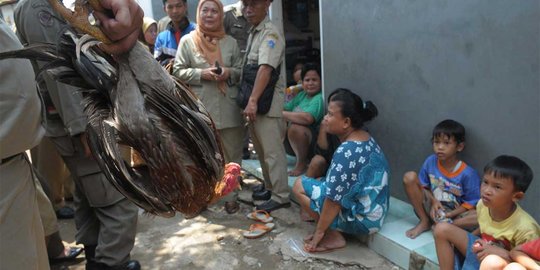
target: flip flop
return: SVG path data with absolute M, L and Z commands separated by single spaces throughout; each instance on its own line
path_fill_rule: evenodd
M 263 210 L 257 210 L 247 214 L 246 218 L 247 217 L 249 219 L 254 220 L 259 222 L 268 223 L 273 221 L 273 217 L 271 217 L 269 213 Z
M 254 239 L 258 238 L 271 231 L 275 227 L 275 223 L 269 223 L 263 224 L 259 223 L 255 223 L 250 226 L 249 230 L 243 233 L 243 237 L 250 239 Z

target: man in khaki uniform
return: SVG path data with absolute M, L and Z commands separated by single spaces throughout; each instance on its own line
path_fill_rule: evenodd
M 81 103 L 82 95 L 73 88 L 65 84 L 55 82 L 47 76 L 45 83 L 39 86 L 47 109 L 46 136 L 51 139 L 71 172 L 75 185 L 74 203 L 75 207 L 75 221 L 77 229 L 76 240 L 84 245 L 87 262 L 86 269 L 140 269 L 140 264 L 136 261 L 130 259 L 130 253 L 134 243 L 138 214 L 138 208 L 113 187 L 101 171 L 97 163 L 91 155 L 85 141 L 84 134 L 87 123 L 87 119 Z M 57 13 L 53 11 L 47 0 L 21 0 L 13 11 L 19 37 L 24 43 L 48 42 L 53 43 L 58 42 L 59 34 L 65 23 Z M 38 64 L 34 62 L 34 68 L 37 73 Z
M 224 26 L 226 34 L 230 35 L 236 40 L 242 56 L 243 57 L 246 52 L 247 42 L 248 41 L 250 25 L 247 20 L 244 16 L 242 12 L 243 5 L 241 0 L 236 3 L 225 6 L 224 9 L 225 14 L 224 19 Z
M 274 89 L 272 104 L 269 111 L 266 115 L 257 114 L 257 102 L 270 79 L 272 71 L 279 68 L 284 62 L 285 39 L 271 22 L 268 16 L 268 8 L 273 0 L 242 0 L 245 9 L 243 14 L 252 26 L 243 65 L 258 63 L 259 67 L 253 90 L 248 103 L 244 111 L 244 115 L 250 123 L 251 136 L 262 167 L 266 190 L 260 191 L 253 194 L 253 199 L 267 199 L 264 203 L 257 206 L 257 210 L 264 210 L 268 212 L 284 207 L 290 207 L 286 156 L 283 143 L 285 129 L 282 116 L 285 82 L 282 73 Z
M 224 21 L 223 23 L 226 34 L 232 36 L 237 42 L 242 58 L 242 60 L 246 52 L 247 42 L 249 35 L 249 30 L 251 26 L 246 19 L 243 14 L 243 5 L 241 0 L 233 4 L 228 5 L 224 7 Z M 250 137 L 249 132 L 247 127 L 245 127 L 245 133 L 242 146 L 243 150 L 242 159 L 250 159 L 250 154 L 249 147 Z
M 49 269 L 45 244 L 43 227 L 40 219 L 35 186 L 30 164 L 24 152 L 38 144 L 43 136 L 44 131 L 41 126 L 41 106 L 34 81 L 28 79 L 34 76 L 30 61 L 19 59 L 0 60 L 0 118 L 2 123 L 0 129 L 0 269 Z M 0 17 L 0 52 L 23 48 L 22 45 L 4 20 Z
M 66 219 L 74 217 L 74 209 L 65 204 L 65 198 L 73 198 L 72 192 L 74 188 L 70 173 L 50 138 L 44 137 L 38 146 L 31 149 L 31 160 L 35 170 L 40 177 L 41 184 L 43 185 L 47 195 L 53 206 L 56 215 L 58 219 Z
M 38 207 L 40 214 L 40 216 L 43 226 L 45 238 L 44 238 L 49 259 L 50 264 L 75 260 L 78 255 L 83 252 L 83 248 L 77 247 L 69 247 L 65 246 L 61 238 L 56 215 L 52 204 L 43 189 L 38 178 L 34 177 L 35 182 Z M 37 174 L 33 175 L 37 176 Z

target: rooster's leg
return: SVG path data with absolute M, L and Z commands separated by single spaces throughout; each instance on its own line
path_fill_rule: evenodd
M 60 0 L 48 0 L 53 9 L 59 13 L 69 24 L 83 32 L 91 35 L 102 42 L 107 44 L 111 43 L 108 37 L 100 30 L 98 26 L 91 25 L 88 19 L 91 12 L 88 3 L 92 9 L 99 11 L 103 11 L 103 9 L 100 5 L 99 0 L 75 0 L 75 7 L 74 12 L 64 6 Z

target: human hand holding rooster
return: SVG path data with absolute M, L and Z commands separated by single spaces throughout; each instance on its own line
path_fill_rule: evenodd
M 100 27 L 103 32 L 112 42 L 111 44 L 103 44 L 102 49 L 112 54 L 122 54 L 132 48 L 137 40 L 142 25 L 144 13 L 138 4 L 133 0 L 100 0 L 100 5 L 105 8 L 100 10 L 96 9 L 93 14 L 100 22 Z M 114 15 L 111 18 L 107 13 Z

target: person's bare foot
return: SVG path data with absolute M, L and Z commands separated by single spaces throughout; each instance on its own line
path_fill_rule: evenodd
M 313 238 L 313 234 L 311 233 L 307 235 L 303 238 L 304 243 L 309 243 Z
M 335 230 L 328 230 L 325 234 L 323 238 L 321 240 L 317 245 L 315 249 L 309 251 L 309 252 L 314 253 L 321 253 L 335 251 L 333 250 L 344 248 L 346 245 L 346 241 L 342 234 L 339 232 Z M 311 237 L 313 236 L 312 234 Z
M 419 235 L 422 233 L 431 229 L 430 223 L 428 222 L 420 221 L 416 226 L 408 230 L 407 229 L 406 236 L 412 239 L 414 239 Z

